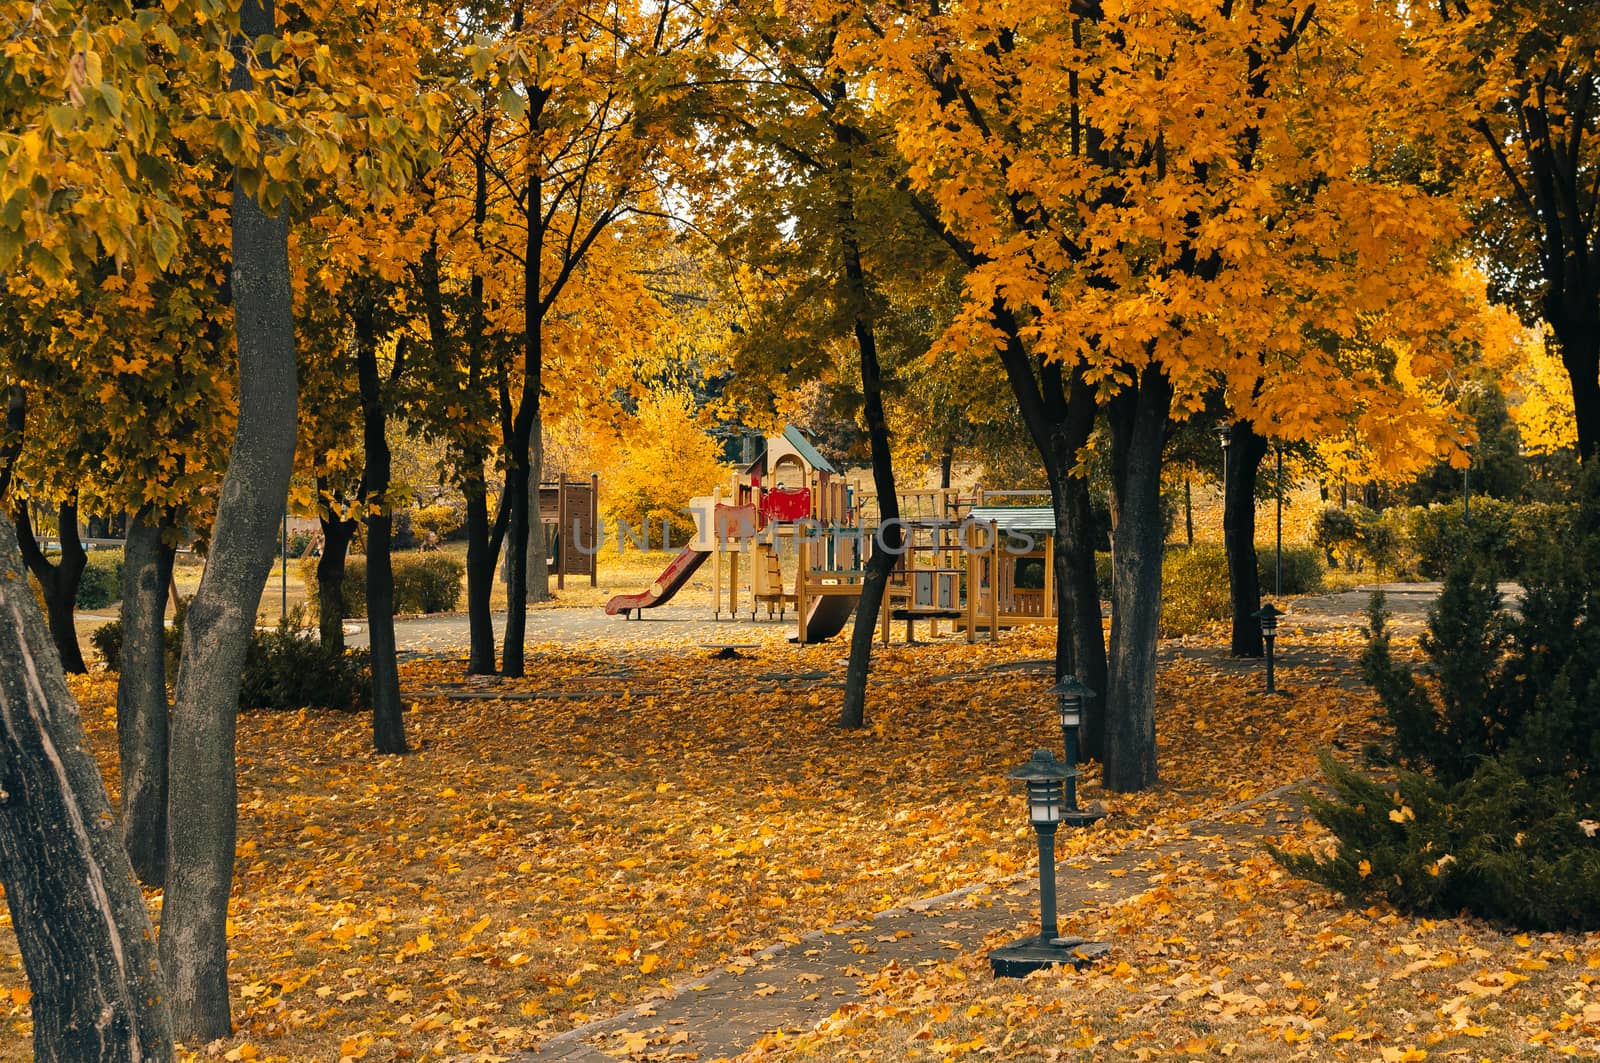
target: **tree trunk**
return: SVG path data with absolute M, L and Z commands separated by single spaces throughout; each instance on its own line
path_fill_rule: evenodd
M 550 600 L 548 556 L 540 502 L 540 485 L 543 473 L 542 416 L 535 421 L 529 436 L 529 479 L 528 486 L 529 524 L 526 601 L 530 604 L 542 603 Z
M 510 509 L 505 562 L 507 592 L 507 619 L 504 637 L 501 674 L 518 678 L 524 674 L 524 647 L 527 611 L 527 584 L 526 569 L 528 538 L 528 477 L 525 458 L 507 465 L 505 490 L 510 500 Z
M 847 170 L 841 179 L 841 240 L 843 253 L 845 294 L 854 307 L 854 329 L 860 356 L 864 413 L 881 524 L 868 559 L 853 624 L 840 724 L 845 729 L 864 727 L 866 690 L 873 642 L 890 574 L 901 554 L 903 539 L 886 417 L 882 399 L 882 381 L 868 287 L 855 230 L 856 220 L 849 183 L 853 175 Z M 797 580 L 805 578 L 805 573 L 797 573 Z
M 495 637 L 492 624 L 491 602 L 497 552 L 490 543 L 491 532 L 487 506 L 486 490 L 480 457 L 475 476 L 470 473 L 465 484 L 467 547 L 466 567 L 470 648 L 467 670 L 469 674 L 494 674 L 496 670 Z
M 156 957 L 153 931 L 98 770 L 54 648 L 22 570 L 14 529 L 0 518 L 0 686 L 0 876 L 23 963 L 32 990 L 33 1058 L 40 1063 L 123 1063 L 172 1059 L 171 1026 Z
M 202 1044 L 230 1034 L 226 925 L 236 837 L 235 735 L 240 677 L 263 588 L 273 562 L 278 526 L 287 494 L 296 443 L 297 388 L 287 212 L 269 218 L 235 180 L 232 205 L 232 289 L 238 357 L 238 422 L 220 497 L 208 560 L 198 592 L 188 610 L 171 734 L 167 887 L 163 911 L 160 951 L 176 1035 L 185 1042 Z M 250 89 L 249 43 L 275 31 L 273 0 L 243 0 L 232 88 Z
M 1093 387 L 1084 381 L 1081 368 L 1074 370 L 1063 388 L 1056 368 L 1049 367 L 1045 393 L 1060 410 L 1045 429 L 1050 458 L 1045 462 L 1056 526 L 1054 549 L 1054 578 L 1058 619 L 1055 670 L 1057 680 L 1073 673 L 1097 694 L 1084 705 L 1080 752 L 1087 760 L 1104 757 L 1105 709 L 1107 693 L 1107 663 L 1100 594 L 1095 563 L 1092 508 L 1088 479 L 1072 474 L 1093 429 L 1097 411 Z
M 1259 620 L 1254 614 L 1261 608 L 1258 561 L 1256 551 L 1256 486 L 1260 465 L 1268 449 L 1267 439 L 1255 432 L 1251 422 L 1241 420 L 1232 425 L 1225 454 L 1224 499 L 1224 544 L 1229 572 L 1232 619 L 1230 655 L 1242 658 L 1260 658 L 1264 652 Z
M 512 677 L 523 676 L 529 575 L 528 548 L 531 536 L 530 521 L 537 521 L 537 507 L 530 513 L 530 493 L 538 489 L 529 465 L 532 434 L 541 429 L 542 366 L 543 278 L 543 174 L 537 157 L 539 132 L 534 110 L 530 110 L 529 135 L 534 155 L 524 200 L 526 235 L 523 262 L 524 373 L 520 401 L 512 417 L 509 390 L 502 378 L 502 420 L 511 426 L 504 442 L 508 459 L 505 489 L 511 500 L 506 565 L 507 593 L 507 619 L 502 657 L 502 674 Z
M 1163 450 L 1173 390 L 1164 373 L 1150 367 L 1139 374 L 1138 382 L 1113 398 L 1108 408 L 1112 447 L 1114 593 L 1111 638 L 1109 694 L 1105 742 L 1104 783 L 1109 790 L 1128 792 L 1147 789 L 1158 782 L 1155 718 L 1156 656 L 1161 604 L 1161 571 L 1164 535 L 1160 499 L 1160 476 Z
M 1600 320 L 1568 318 L 1552 322 L 1573 395 L 1574 413 L 1580 459 L 1586 466 L 1600 454 Z
M 33 531 L 25 502 L 15 507 L 15 526 L 23 560 L 38 583 L 45 602 L 50 633 L 66 672 L 77 674 L 87 673 L 87 667 L 79 646 L 75 625 L 76 598 L 87 557 L 77 532 L 77 508 L 75 502 L 62 502 L 58 510 L 58 536 L 61 548 L 60 560 L 54 564 L 49 561 Z
M 940 487 L 944 490 L 950 489 L 953 471 L 953 462 L 955 446 L 955 429 L 946 432 L 940 455 L 939 467 L 940 473 Z
M 175 549 L 163 541 L 163 526 L 152 522 L 154 511 L 148 507 L 130 518 L 125 541 L 121 607 L 122 639 L 117 695 L 117 725 L 121 787 L 122 837 L 135 872 L 144 884 L 158 888 L 165 884 L 168 780 L 169 708 L 166 681 L 165 611 Z
M 398 676 L 394 613 L 394 585 L 391 558 L 392 517 L 388 495 L 391 475 L 391 455 L 386 436 L 386 423 L 371 306 L 361 306 L 354 314 L 359 390 L 361 398 L 365 457 L 364 477 L 367 540 L 365 571 L 374 746 L 379 753 L 399 755 L 408 752 L 404 733 L 403 710 Z
M 344 633 L 344 621 L 348 615 L 348 605 L 343 590 L 349 547 L 354 538 L 357 527 L 357 520 L 323 517 L 319 518 L 323 540 L 322 554 L 317 560 L 316 573 L 318 592 L 318 615 L 319 639 L 322 645 L 343 652 L 345 648 Z
M 492 624 L 492 592 L 497 550 L 490 545 L 491 527 L 488 511 L 485 448 L 470 434 L 465 437 L 456 470 L 465 500 L 467 603 L 469 626 L 468 674 L 493 674 L 497 671 L 495 637 Z M 437 252 L 431 244 L 419 262 L 419 280 L 435 361 L 444 359 L 451 339 L 444 305 Z M 483 281 L 474 275 L 469 282 L 466 344 L 468 359 L 467 392 L 475 396 L 479 393 L 484 355 Z M 474 202 L 475 238 L 481 248 L 481 229 L 487 209 L 487 169 L 482 151 L 475 152 L 476 194 Z
M 1186 542 L 1186 546 L 1190 548 L 1194 547 L 1194 530 L 1191 485 L 1190 477 L 1186 476 L 1184 480 L 1184 507 Z

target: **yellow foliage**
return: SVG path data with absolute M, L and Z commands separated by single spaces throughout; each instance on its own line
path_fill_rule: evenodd
M 705 432 L 703 413 L 697 410 L 693 396 L 686 390 L 672 389 L 644 393 L 633 416 L 625 416 L 616 428 L 567 422 L 551 434 L 556 437 L 552 450 L 562 454 L 569 471 L 596 470 L 601 473 L 600 509 L 610 535 L 621 522 L 638 531 L 649 526 L 651 545 L 659 544 L 663 520 L 671 526 L 673 544 L 684 544 L 694 533 L 694 522 L 687 510 L 691 497 L 708 493 L 728 474 L 716 441 Z

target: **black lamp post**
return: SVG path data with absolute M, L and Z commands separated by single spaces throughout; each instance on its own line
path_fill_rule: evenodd
M 1082 967 L 1110 951 L 1105 944 L 1060 935 L 1057 920 L 1054 836 L 1062 822 L 1079 823 L 1083 814 L 1068 816 L 1064 807 L 1063 784 L 1077 775 L 1076 768 L 1060 760 L 1049 750 L 1037 750 L 1029 761 L 1008 773 L 1007 777 L 1025 782 L 1030 820 L 1036 832 L 1039 850 L 1041 912 L 1040 931 L 991 952 L 991 968 L 996 977 L 1020 977 L 1043 968 L 1068 963 Z
M 1066 675 L 1051 690 L 1056 696 L 1060 725 L 1062 729 L 1065 763 L 1073 767 L 1081 761 L 1080 734 L 1084 709 L 1096 693 L 1074 675 Z M 1075 775 L 1066 779 L 1066 808 L 1070 811 L 1078 811 Z
M 1275 662 L 1274 649 L 1278 619 L 1285 614 L 1269 602 L 1255 614 L 1259 620 L 1265 644 L 1266 683 L 1266 693 L 1272 694 L 1277 692 L 1275 684 Z

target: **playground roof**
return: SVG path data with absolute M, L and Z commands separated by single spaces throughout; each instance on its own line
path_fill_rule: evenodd
M 795 449 L 804 461 L 818 471 L 837 475 L 837 470 L 821 455 L 805 437 L 799 428 L 793 425 L 785 425 L 783 436 Z
M 994 522 L 1000 530 L 1027 533 L 1055 533 L 1055 518 L 1053 509 L 1049 506 L 973 506 L 968 519 L 982 523 Z

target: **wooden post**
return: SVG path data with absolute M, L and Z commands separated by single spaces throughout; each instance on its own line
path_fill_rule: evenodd
M 1001 576 L 1000 566 L 1001 560 L 1000 542 L 997 522 L 990 521 L 991 541 L 991 561 L 990 584 L 991 602 L 990 619 L 991 645 L 998 642 L 1000 626 L 999 620 L 1000 614 Z
M 798 642 L 803 645 L 806 641 L 807 631 L 808 602 L 809 544 L 804 536 L 797 536 L 797 570 L 795 580 L 795 594 L 797 610 L 798 634 Z
M 557 548 L 556 565 L 558 590 L 563 590 L 569 551 L 568 540 L 572 532 L 568 526 L 568 514 L 565 471 L 558 474 L 557 487 Z
M 598 496 L 598 473 L 592 473 L 590 479 L 589 507 L 591 547 L 598 543 L 599 533 Z M 597 587 L 598 549 L 589 559 L 591 587 Z
M 717 533 L 714 503 L 711 519 L 711 547 L 713 558 L 713 592 L 714 620 L 720 619 L 722 584 L 722 543 Z
M 1045 548 L 1044 599 L 1044 614 L 1047 618 L 1056 616 L 1055 601 L 1054 552 L 1055 537 L 1053 534 L 1046 539 Z
M 979 600 L 980 578 L 980 568 L 974 545 L 974 529 L 970 525 L 966 530 L 966 546 L 965 555 L 967 570 L 966 582 L 967 596 L 964 610 L 967 640 L 970 644 L 975 643 L 977 605 Z

